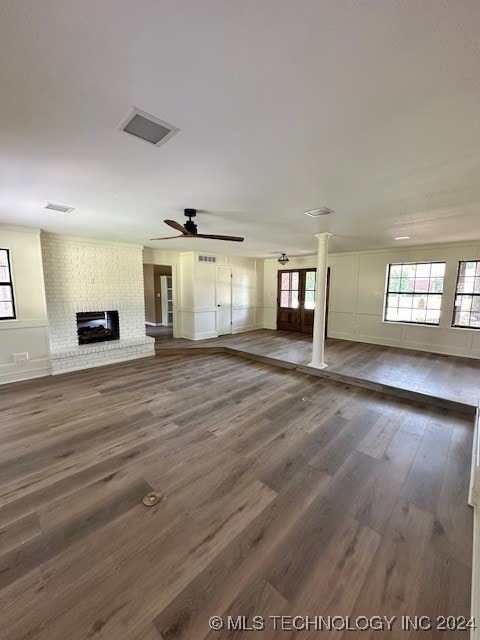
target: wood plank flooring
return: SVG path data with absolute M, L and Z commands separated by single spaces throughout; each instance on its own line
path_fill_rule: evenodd
M 325 359 L 329 368 L 323 371 L 326 376 L 330 373 L 352 377 L 378 384 L 389 385 L 395 388 L 407 391 L 420 392 L 434 397 L 467 404 L 474 406 L 478 406 L 480 383 L 480 361 L 476 359 L 430 353 L 406 349 L 328 338 L 326 342 L 326 352 Z M 156 345 L 158 355 L 173 349 L 211 349 L 225 347 L 255 356 L 271 358 L 287 364 L 305 366 L 311 361 L 312 338 L 303 334 L 285 331 L 257 330 L 250 332 L 194 342 L 186 339 L 157 340 Z
M 417 637 L 396 628 L 391 632 L 298 632 L 273 630 L 271 616 L 469 615 L 473 510 L 466 504 L 473 428 L 469 416 L 421 405 L 293 371 L 224 354 L 189 356 L 168 355 L 1 387 L 0 442 L 0 636 L 9 640 L 212 640 L 216 638 L 390 638 Z M 265 616 L 267 628 L 261 633 L 233 630 L 211 631 L 207 620 L 212 616 Z M 163 502 L 149 509 L 142 504 L 142 496 L 153 488 L 164 492 Z M 441 637 L 466 638 L 468 633 L 451 631 Z

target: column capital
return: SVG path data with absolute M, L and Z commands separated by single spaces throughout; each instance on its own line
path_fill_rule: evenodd
M 323 243 L 327 244 L 329 240 L 329 239 L 332 235 L 331 233 L 327 232 L 323 232 L 321 233 L 315 234 L 316 239 L 317 238 L 319 243 Z

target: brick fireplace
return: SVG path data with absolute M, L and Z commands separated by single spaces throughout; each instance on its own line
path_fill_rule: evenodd
M 143 247 L 138 245 L 120 244 L 44 233 L 42 237 L 42 247 L 53 374 L 154 355 L 154 339 L 145 335 L 143 279 Z M 83 328 L 90 325 L 89 339 L 79 344 L 79 318 Z M 100 324 L 104 327 L 103 334 L 118 331 L 118 336 L 100 340 L 101 335 Z M 113 312 L 109 310 L 116 310 L 116 318 L 104 316 Z

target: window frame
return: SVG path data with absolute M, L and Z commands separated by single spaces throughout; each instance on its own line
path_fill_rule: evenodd
M 452 315 L 451 328 L 455 329 L 470 330 L 480 330 L 480 326 L 467 326 L 455 324 L 455 317 L 457 308 L 455 303 L 458 295 L 462 296 L 467 295 L 473 297 L 480 297 L 480 293 L 467 293 L 467 294 L 458 291 L 459 282 L 460 274 L 460 265 L 463 263 L 473 262 L 476 263 L 480 263 L 480 259 L 474 259 L 472 260 L 459 260 L 457 264 L 457 270 L 455 286 L 453 305 Z
M 439 295 L 441 298 L 439 313 L 439 323 L 407 320 L 390 320 L 386 318 L 388 309 L 388 295 L 405 295 L 410 296 L 419 295 L 419 293 L 414 291 L 410 292 L 389 291 L 390 275 L 391 269 L 393 266 L 414 265 L 421 265 L 425 264 L 429 265 L 440 264 L 445 265 L 443 280 L 445 284 L 445 273 L 447 265 L 446 260 L 435 260 L 433 261 L 422 261 L 412 262 L 390 263 L 387 264 L 387 270 L 384 301 L 383 322 L 389 323 L 411 325 L 418 326 L 439 327 L 441 319 L 442 307 L 444 291 L 444 286 L 441 293 L 434 293 L 426 292 L 426 295 Z
M 5 286 L 10 287 L 11 295 L 11 299 L 13 312 L 13 316 L 0 317 L 0 322 L 7 321 L 16 320 L 17 318 L 15 299 L 15 293 L 13 283 L 12 271 L 10 255 L 10 249 L 2 247 L 0 247 L 0 251 L 5 251 L 7 256 L 7 264 L 9 281 L 0 280 L 0 286 Z

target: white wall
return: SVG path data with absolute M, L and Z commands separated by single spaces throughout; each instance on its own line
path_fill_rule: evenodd
M 233 279 L 232 283 L 233 289 L 233 316 L 232 333 L 240 333 L 246 331 L 263 328 L 263 292 L 264 270 L 264 261 L 238 257 L 226 258 L 226 265 L 233 267 Z
M 0 383 L 15 381 L 51 374 L 51 365 L 47 327 L 47 322 L 40 239 L 40 229 L 0 225 L 0 247 L 9 249 L 10 253 L 17 318 L 13 320 L 0 321 Z M 15 364 L 14 354 L 28 353 L 28 362 L 22 366 Z
M 216 254 L 216 263 L 198 262 L 199 251 L 178 252 L 144 249 L 144 263 L 172 265 L 172 270 L 174 301 L 174 336 L 195 340 L 217 337 L 216 274 L 216 265 L 232 267 L 232 333 L 238 333 L 263 327 L 263 283 L 264 279 L 263 260 L 228 256 Z
M 133 359 L 154 354 L 154 339 L 145 336 L 144 298 L 142 246 L 107 242 L 52 234 L 42 234 L 42 244 L 45 282 L 53 373 L 62 372 Z M 76 323 L 76 312 L 119 310 L 120 340 L 79 346 Z
M 263 324 L 262 300 L 263 296 L 263 260 L 220 255 L 216 255 L 217 263 L 199 262 L 196 251 L 191 259 L 190 265 L 193 269 L 193 281 L 194 285 L 193 298 L 195 321 L 195 339 L 217 337 L 216 275 L 216 266 L 232 267 L 232 333 L 239 333 L 261 328 Z
M 335 338 L 410 348 L 419 350 L 478 358 L 480 354 L 480 330 L 452 328 L 451 323 L 458 260 L 478 259 L 480 255 L 480 242 L 472 243 L 458 243 L 335 254 L 329 255 L 329 265 L 331 269 L 328 335 Z M 383 322 L 383 312 L 387 264 L 405 261 L 446 261 L 446 268 L 440 327 Z M 265 260 L 264 328 L 276 329 L 277 271 L 282 268 L 276 260 Z M 312 255 L 290 260 L 286 268 L 304 268 L 316 266 L 316 256 Z

